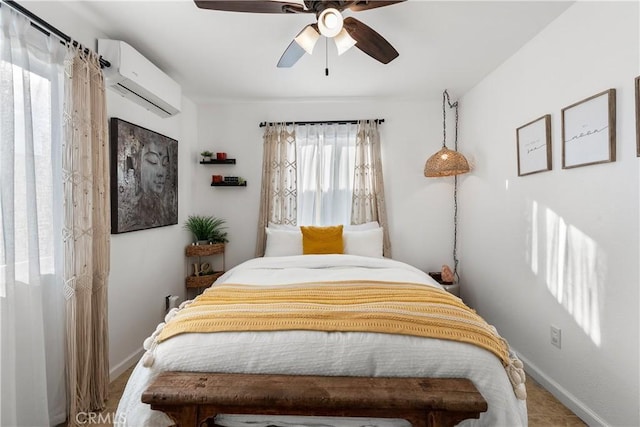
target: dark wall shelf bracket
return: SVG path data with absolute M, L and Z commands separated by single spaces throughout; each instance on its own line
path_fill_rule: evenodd
M 211 183 L 211 186 L 216 187 L 245 187 L 247 186 L 247 182 L 246 181 L 242 183 L 227 183 L 223 182 L 217 183 Z
M 236 164 L 236 159 L 229 159 L 231 158 L 222 160 L 214 159 L 206 161 L 204 160 L 200 161 L 200 164 Z

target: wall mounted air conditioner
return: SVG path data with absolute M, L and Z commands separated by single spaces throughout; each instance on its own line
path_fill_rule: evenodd
M 104 69 L 106 85 L 115 90 L 125 97 L 141 105 L 147 109 L 163 117 L 169 117 L 181 112 L 181 86 L 128 44 L 122 41 L 105 39 L 98 39 L 98 52 L 105 59 L 111 63 L 110 67 Z

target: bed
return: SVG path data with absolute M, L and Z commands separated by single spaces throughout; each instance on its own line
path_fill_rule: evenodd
M 337 376 L 366 376 L 456 378 L 470 378 L 488 403 L 488 410 L 477 420 L 465 420 L 460 426 L 510 426 L 527 425 L 523 366 L 511 352 L 509 367 L 491 352 L 472 344 L 445 339 L 414 336 L 398 333 L 384 333 L 364 331 L 270 330 L 178 333 L 159 343 L 158 337 L 180 317 L 180 311 L 189 309 L 190 302 L 184 302 L 180 309 L 167 314 L 167 326 L 163 322 L 145 342 L 146 353 L 134 369 L 120 401 L 115 419 L 123 426 L 168 426 L 173 424 L 164 413 L 152 410 L 140 401 L 141 394 L 161 371 L 286 374 Z M 409 284 L 432 289 L 441 288 L 439 284 L 423 272 L 407 264 L 382 257 L 347 254 L 277 256 L 272 250 L 270 256 L 248 260 L 223 274 L 211 288 L 233 284 L 271 288 L 312 282 L 317 285 L 370 281 Z M 284 416 L 256 416 L 222 415 L 216 418 L 216 425 L 232 427 L 302 426 L 379 427 L 407 427 L 409 422 L 402 420 L 350 418 L 319 418 Z
M 226 272 L 200 296 L 173 309 L 144 343 L 145 353 L 134 369 L 122 395 L 115 418 L 119 426 L 169 426 L 173 423 L 168 416 L 141 402 L 141 395 L 162 371 L 373 377 L 469 378 L 487 401 L 488 409 L 479 418 L 462 421 L 462 426 L 527 426 L 525 377 L 522 364 L 497 332 L 458 298 L 448 293 L 431 277 L 415 267 L 382 256 L 382 230 L 376 222 L 359 226 L 316 228 L 271 226 L 266 229 L 266 250 L 264 256 L 246 261 Z M 215 425 L 230 427 L 407 427 L 409 422 L 398 419 L 388 419 L 237 415 L 227 414 L 216 416 Z

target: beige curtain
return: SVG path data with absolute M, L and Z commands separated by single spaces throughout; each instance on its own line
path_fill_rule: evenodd
M 109 270 L 110 241 L 109 168 L 105 90 L 102 72 L 96 54 L 92 52 L 85 53 L 82 48 L 70 48 L 65 63 L 65 89 L 63 139 L 64 243 L 67 353 L 68 425 L 77 425 L 76 415 L 81 412 L 103 409 L 107 398 L 108 384 L 107 282 Z
M 383 253 L 385 257 L 391 257 L 391 251 L 385 202 L 379 131 L 377 121 L 358 121 L 358 130 L 356 144 L 354 179 L 351 220 L 351 224 L 359 224 L 376 220 L 383 228 Z
M 296 225 L 297 209 L 297 172 L 295 130 L 294 125 L 287 126 L 283 123 L 268 124 L 265 127 L 263 139 L 263 155 L 262 180 L 256 249 L 256 256 L 264 255 L 266 240 L 265 227 L 270 223 Z

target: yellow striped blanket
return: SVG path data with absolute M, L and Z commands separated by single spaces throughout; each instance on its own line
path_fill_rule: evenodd
M 524 379 L 520 361 L 510 357 L 508 344 L 494 329 L 458 298 L 443 290 L 426 285 L 411 283 L 370 281 L 350 281 L 346 282 L 319 282 L 272 286 L 233 284 L 220 284 L 207 289 L 191 303 L 174 313 L 155 337 L 156 344 L 179 334 L 231 331 L 260 331 L 293 330 L 369 332 L 399 334 L 459 341 L 475 345 L 492 352 L 499 358 L 509 374 L 509 367 L 516 369 L 523 383 Z M 510 378 L 515 388 L 514 379 L 510 373 Z M 513 366 L 515 360 L 520 366 Z
M 158 338 L 159 342 L 181 333 L 193 332 L 297 330 L 368 332 L 392 333 L 461 341 L 474 344 L 493 352 L 506 365 L 509 360 L 507 345 L 483 319 L 456 297 L 442 290 L 421 284 L 360 281 L 352 281 L 347 283 L 324 282 L 277 286 L 258 286 L 234 284 L 224 284 L 211 287 L 178 313 L 163 329 Z

